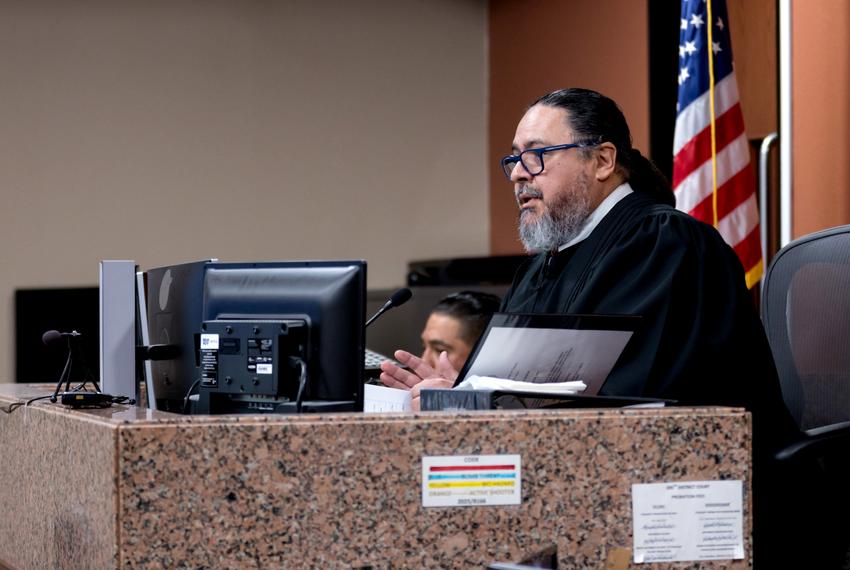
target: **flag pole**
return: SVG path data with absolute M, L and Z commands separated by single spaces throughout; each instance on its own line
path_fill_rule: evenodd
M 712 0 L 706 0 L 707 10 L 707 42 L 706 51 L 708 59 L 710 112 L 711 150 L 712 172 L 712 193 L 713 227 L 718 228 L 718 207 L 717 184 L 717 163 L 716 140 L 716 121 L 715 98 L 715 86 L 713 60 L 712 27 Z

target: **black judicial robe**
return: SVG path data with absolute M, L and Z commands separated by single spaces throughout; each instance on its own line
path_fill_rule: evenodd
M 640 315 L 642 319 L 638 329 L 600 390 L 600 394 L 668 398 L 683 404 L 744 406 L 760 416 L 780 414 L 783 435 L 774 434 L 785 441 L 795 429 L 784 407 L 772 355 L 737 256 L 712 227 L 636 191 L 618 202 L 587 239 L 561 252 L 541 254 L 529 259 L 520 267 L 502 305 L 502 312 L 527 313 L 608 314 Z
M 670 398 L 684 405 L 724 405 L 745 407 L 752 412 L 753 442 L 753 517 L 757 560 L 784 556 L 770 551 L 786 532 L 783 521 L 794 520 L 788 501 L 788 485 L 800 485 L 802 471 L 779 465 L 773 461 L 774 453 L 802 435 L 783 402 L 779 382 L 767 339 L 746 286 L 743 269 L 736 255 L 714 228 L 636 191 L 618 202 L 587 239 L 559 253 L 538 255 L 521 266 L 502 304 L 503 312 L 640 315 L 642 322 L 600 390 L 600 394 Z

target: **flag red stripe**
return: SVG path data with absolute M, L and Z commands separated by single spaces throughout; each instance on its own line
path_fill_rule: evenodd
M 705 2 L 682 2 L 682 23 L 688 24 L 680 32 L 680 56 L 683 60 L 678 79 L 680 86 L 674 137 L 674 148 L 672 180 L 678 208 L 709 224 L 717 220 L 718 230 L 733 248 L 745 269 L 747 286 L 752 287 L 763 272 L 754 169 L 745 131 L 734 72 L 714 86 L 712 61 L 723 65 L 717 69 L 733 70 L 728 29 L 718 20 L 716 29 L 712 24 L 711 9 L 714 2 L 723 6 L 725 0 L 710 0 L 706 8 Z M 706 17 L 703 23 L 688 22 L 701 14 Z M 708 91 L 702 90 L 707 80 Z
M 761 259 L 761 242 L 760 229 L 757 224 L 754 229 L 740 242 L 733 248 L 741 261 L 746 273 L 751 270 Z
M 718 220 L 722 219 L 750 197 L 755 191 L 755 181 L 751 162 L 719 187 L 717 193 Z M 713 200 L 710 194 L 688 213 L 696 218 L 711 224 L 713 220 Z
M 673 159 L 673 184 L 674 188 L 692 172 L 711 157 L 711 126 L 709 125 L 693 138 L 687 142 Z M 730 109 L 718 117 L 715 123 L 715 136 L 718 154 L 727 145 L 740 136 L 744 131 L 744 116 L 741 112 L 741 103 L 736 103 Z

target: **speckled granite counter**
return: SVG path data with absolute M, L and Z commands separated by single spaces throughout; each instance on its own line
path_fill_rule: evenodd
M 550 544 L 556 544 L 560 568 L 602 568 L 613 548 L 631 548 L 631 483 L 741 478 L 745 483 L 745 536 L 750 537 L 750 416 L 739 409 L 703 408 L 502 412 L 302 416 L 184 417 L 123 406 L 93 411 L 70 411 L 57 404 L 40 402 L 0 417 L 0 501 L 5 511 L 0 520 L 0 563 L 16 570 L 50 568 L 170 568 L 481 567 L 488 562 L 517 560 Z M 428 509 L 421 506 L 421 459 L 422 455 L 520 454 L 522 458 L 522 505 Z M 34 395 L 31 387 L 0 384 L 1 406 Z M 678 564 L 677 568 L 750 568 L 750 547 L 744 560 Z

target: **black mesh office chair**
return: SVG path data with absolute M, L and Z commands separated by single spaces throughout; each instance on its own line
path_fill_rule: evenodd
M 782 520 L 771 521 L 778 534 L 798 543 L 797 547 L 778 541 L 773 545 L 778 559 L 788 563 L 786 547 L 797 548 L 800 563 L 809 564 L 818 556 L 817 568 L 848 568 L 847 547 L 850 542 L 850 371 L 850 229 L 849 225 L 807 235 L 785 246 L 776 256 L 765 274 L 762 301 L 762 318 L 778 371 L 784 400 L 801 431 L 801 438 L 778 452 L 774 468 L 781 483 L 774 491 L 779 506 L 771 511 L 781 513 Z
M 784 247 L 774 259 L 765 276 L 762 306 L 762 318 L 775 359 L 786 404 L 802 430 L 811 430 L 850 421 L 850 226 L 842 226 L 805 236 Z

